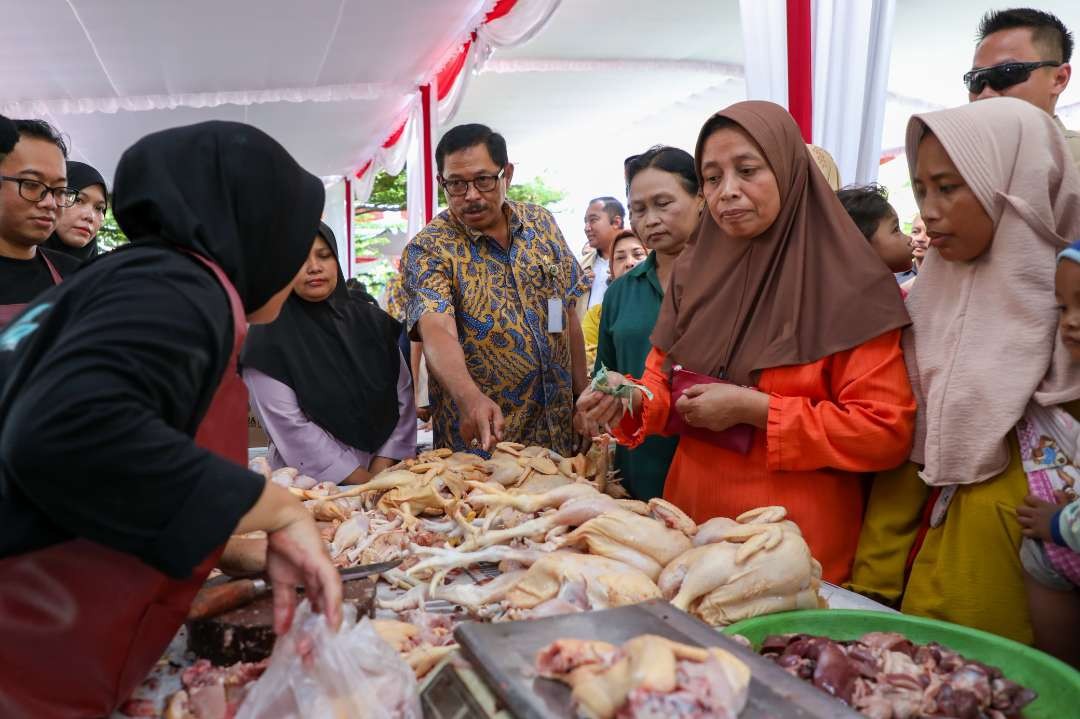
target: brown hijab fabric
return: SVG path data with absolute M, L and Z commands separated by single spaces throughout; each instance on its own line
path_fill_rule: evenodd
M 726 237 L 708 211 L 704 214 L 695 238 L 674 265 L 671 290 L 667 293 L 651 339 L 654 346 L 667 353 L 669 365 L 684 365 L 687 369 L 747 385 L 756 383 L 758 371 L 772 367 L 806 364 L 859 345 L 910 322 L 893 275 L 863 237 L 810 157 L 796 124 L 787 111 L 772 102 L 750 101 L 735 104 L 716 114 L 737 124 L 760 146 L 778 181 L 781 199 L 781 213 L 766 232 L 750 241 Z M 708 137 L 703 133 L 697 141 L 696 158 L 700 180 L 703 145 Z

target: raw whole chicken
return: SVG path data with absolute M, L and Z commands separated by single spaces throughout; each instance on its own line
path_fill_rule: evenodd
M 722 523 L 712 520 L 700 527 L 695 540 L 707 535 L 716 541 L 691 548 L 670 562 L 659 576 L 658 584 L 664 596 L 680 609 L 692 613 L 711 625 L 726 625 L 749 617 L 800 608 L 818 608 L 821 569 L 795 525 L 783 520 L 783 512 L 772 511 L 780 508 L 765 508 L 741 515 L 736 521 L 726 520 Z M 776 521 L 760 523 L 762 516 Z
M 544 556 L 530 567 L 521 579 L 506 593 L 506 602 L 511 609 L 531 609 L 551 599 L 559 598 L 586 610 L 604 609 L 633 604 L 659 597 L 661 592 L 647 575 L 621 562 L 599 556 L 559 551 Z
M 618 647 L 602 642 L 568 639 L 558 640 L 542 650 L 536 658 L 537 669 L 542 676 L 564 682 L 570 686 L 578 714 L 593 719 L 630 719 L 650 717 L 711 717 L 719 719 L 735 719 L 746 705 L 751 674 L 745 664 L 723 649 L 698 647 L 680 644 L 656 635 L 641 635 Z
M 586 545 L 591 554 L 602 556 L 617 560 L 638 569 L 655 581 L 669 562 L 691 548 L 691 542 L 683 532 L 669 528 L 659 520 L 621 509 L 614 509 L 587 521 L 565 537 L 562 546 L 572 546 L 579 543 Z
M 484 584 L 458 584 L 440 585 L 441 573 L 435 576 L 430 586 L 420 585 L 399 600 L 378 601 L 379 608 L 401 611 L 418 605 L 425 597 L 452 602 L 483 618 L 499 620 L 534 618 L 572 612 L 603 609 L 633 604 L 660 597 L 660 591 L 652 580 L 640 571 L 620 562 L 603 557 L 566 551 L 527 554 L 530 550 L 503 550 L 514 553 L 523 564 L 532 560 L 529 569 L 509 571 Z M 476 553 L 492 558 L 491 549 Z

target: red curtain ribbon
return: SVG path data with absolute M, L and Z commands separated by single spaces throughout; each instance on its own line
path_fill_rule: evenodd
M 389 136 L 382 146 L 384 149 L 388 149 L 397 143 L 401 138 L 405 129 L 406 121 L 402 121 L 399 127 L 393 132 Z
M 477 36 L 474 30 L 470 40 L 465 43 L 460 52 L 449 61 L 436 73 L 437 83 L 437 101 L 444 100 L 453 86 L 464 66 L 472 43 Z M 505 16 L 514 8 L 517 0 L 498 0 L 494 7 L 485 15 L 484 25 Z M 390 148 L 400 140 L 404 131 L 405 121 L 391 133 L 382 145 L 384 149 Z M 432 156 L 430 144 L 430 118 L 425 116 L 425 153 L 428 158 Z M 434 207 L 433 197 L 429 197 L 431 190 L 426 190 L 427 212 Z M 368 169 L 370 162 L 355 174 L 360 178 Z M 430 93 L 430 85 L 420 86 L 421 93 Z M 427 220 L 432 218 L 428 213 Z M 428 103 L 424 99 L 425 107 Z
M 441 101 L 447 96 L 464 66 L 473 40 L 470 40 L 465 43 L 459 54 L 445 65 L 437 74 L 438 100 Z
M 517 0 L 499 0 L 495 5 L 491 11 L 489 11 L 485 17 L 484 23 L 486 24 L 498 19 L 508 14 L 516 4 Z
M 811 0 L 787 0 L 787 52 L 788 74 L 788 99 L 789 111 L 799 125 L 805 142 L 812 143 L 812 41 Z
M 424 207 L 424 216 L 426 224 L 432 220 L 434 212 L 434 153 L 432 143 L 432 113 L 436 111 L 434 106 L 430 83 L 420 86 L 422 110 L 423 143 Z

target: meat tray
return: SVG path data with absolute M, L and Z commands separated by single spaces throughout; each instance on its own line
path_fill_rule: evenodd
M 840 719 L 861 717 L 844 704 L 798 679 L 707 625 L 661 600 L 653 600 L 639 605 L 525 621 L 486 624 L 471 622 L 460 625 L 454 633 L 463 652 L 510 713 L 518 719 L 573 719 L 569 687 L 559 682 L 538 677 L 534 668 L 534 660 L 539 650 L 556 639 L 569 638 L 605 641 L 617 645 L 642 634 L 655 634 L 688 644 L 724 648 L 742 660 L 752 671 L 748 704 L 739 719 Z

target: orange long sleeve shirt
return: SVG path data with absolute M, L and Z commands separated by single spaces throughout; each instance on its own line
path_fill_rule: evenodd
M 903 462 L 910 453 L 916 407 L 900 345 L 901 330 L 894 330 L 856 347 L 805 365 L 763 369 L 757 389 L 770 395 L 766 430 L 756 430 L 751 449 L 745 456 L 690 437 L 682 437 L 667 477 L 664 496 L 700 523 L 717 516 L 734 517 L 747 510 L 764 505 L 785 505 L 790 518 L 799 525 L 827 580 L 838 584 L 848 579 L 859 536 L 864 506 L 862 484 L 858 474 L 889 469 Z M 620 443 L 634 448 L 649 435 L 662 433 L 672 407 L 669 377 L 663 369 L 665 354 L 654 347 L 648 358 L 642 383 L 654 393 L 636 416 L 626 415 L 614 435 Z

